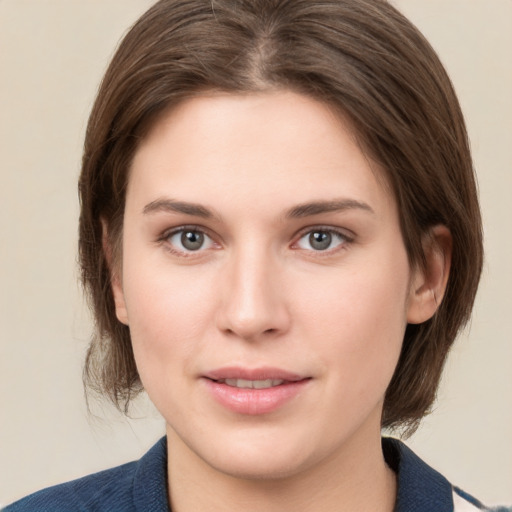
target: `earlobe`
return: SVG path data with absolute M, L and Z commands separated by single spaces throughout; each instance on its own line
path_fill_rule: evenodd
M 110 282 L 115 304 L 116 316 L 121 323 L 128 325 L 128 316 L 124 296 L 124 294 L 119 272 L 119 262 L 116 262 L 113 253 L 114 253 L 108 234 L 108 226 L 106 220 L 101 218 L 102 228 L 102 247 L 108 267 L 110 275 Z
M 418 266 L 412 273 L 407 318 L 407 323 L 418 324 L 423 323 L 433 316 L 441 303 L 445 293 L 450 270 L 452 250 L 452 237 L 448 228 L 443 225 L 436 225 L 430 229 L 423 239 L 423 249 L 425 257 L 425 267 Z

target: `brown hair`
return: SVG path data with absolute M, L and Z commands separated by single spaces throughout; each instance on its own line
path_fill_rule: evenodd
M 87 356 L 84 374 L 88 386 L 108 396 L 126 411 L 130 399 L 141 390 L 128 328 L 116 319 L 107 262 L 102 247 L 102 219 L 107 225 L 114 256 L 120 257 L 125 192 L 130 164 L 139 142 L 159 114 L 186 98 L 205 90 L 248 92 L 279 88 L 294 90 L 338 107 L 353 122 L 364 149 L 384 168 L 398 204 L 402 232 L 411 265 L 423 264 L 422 236 L 435 224 L 446 224 L 453 237 L 452 265 L 444 300 L 432 320 L 407 327 L 399 363 L 386 394 L 382 426 L 413 426 L 427 413 L 433 402 L 446 356 L 458 332 L 469 318 L 479 280 L 483 256 L 480 213 L 468 141 L 461 111 L 450 80 L 432 48 L 415 27 L 385 0 L 161 0 L 139 19 L 121 43 L 105 75 L 88 123 L 79 188 L 81 203 L 79 250 L 83 281 L 95 313 L 96 329 Z

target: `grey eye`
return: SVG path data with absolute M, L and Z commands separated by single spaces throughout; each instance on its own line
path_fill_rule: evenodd
M 309 243 L 312 248 L 316 250 L 320 250 L 320 251 L 328 249 L 332 241 L 332 237 L 331 233 L 323 231 L 316 231 L 309 234 Z
M 184 248 L 191 251 L 197 251 L 203 246 L 204 242 L 204 234 L 196 231 L 184 231 L 181 235 L 181 243 Z
M 182 253 L 202 251 L 203 250 L 210 249 L 214 244 L 211 238 L 203 232 L 195 229 L 180 229 L 169 235 L 167 239 L 170 245 L 177 251 Z
M 314 229 L 304 234 L 299 240 L 297 244 L 299 248 L 311 251 L 325 251 L 334 249 L 339 246 L 342 245 L 348 241 L 344 235 L 336 231 L 327 229 Z

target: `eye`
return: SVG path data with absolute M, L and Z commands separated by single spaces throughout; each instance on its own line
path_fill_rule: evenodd
M 196 252 L 212 248 L 214 244 L 213 240 L 206 234 L 204 232 L 197 229 L 189 228 L 181 228 L 170 233 L 165 236 L 165 239 L 169 244 L 174 252 L 185 253 Z
M 319 251 L 326 251 L 334 249 L 349 241 L 348 237 L 335 230 L 327 229 L 315 229 L 307 232 L 300 238 L 296 244 L 301 249 Z

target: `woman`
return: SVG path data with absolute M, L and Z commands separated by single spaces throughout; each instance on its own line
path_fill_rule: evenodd
M 140 461 L 35 494 L 6 510 L 230 510 L 241 506 L 250 510 L 477 510 L 483 506 L 423 463 L 400 442 L 381 438 L 381 427 L 415 427 L 432 405 L 447 351 L 470 314 L 482 265 L 481 223 L 469 149 L 462 116 L 448 77 L 427 42 L 394 8 L 379 0 L 321 2 L 253 0 L 160 1 L 127 34 L 107 71 L 89 121 L 81 177 L 80 259 L 98 325 L 85 365 L 89 383 L 124 408 L 143 387 L 166 420 L 168 434 Z

